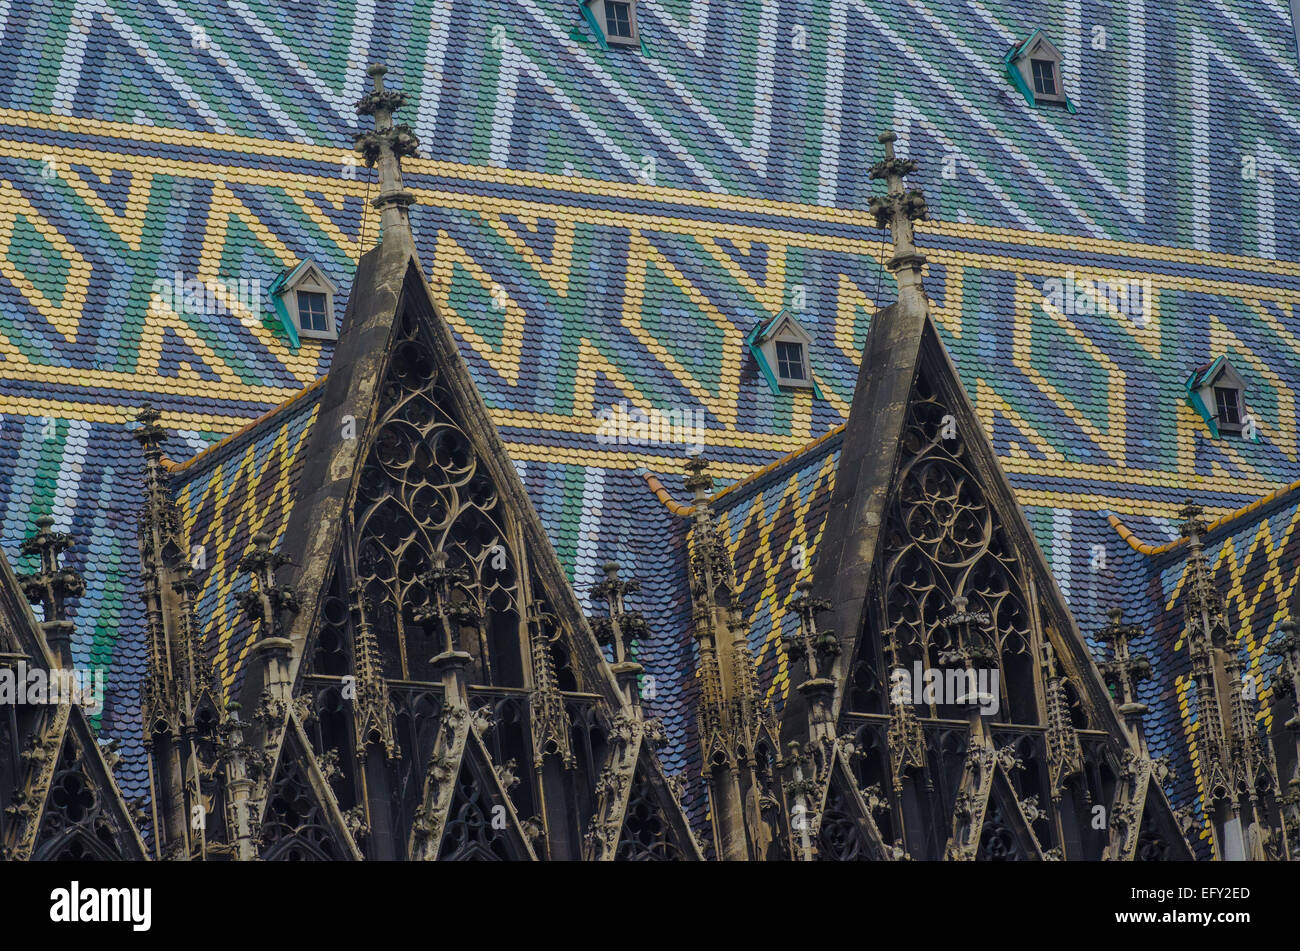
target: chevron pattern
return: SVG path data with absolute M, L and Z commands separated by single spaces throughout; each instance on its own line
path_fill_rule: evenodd
M 1085 0 L 1039 3 L 904 0 L 901 8 L 871 0 L 836 0 L 822 5 L 776 0 L 737 5 L 711 0 L 642 0 L 640 18 L 650 54 L 598 50 L 573 3 L 536 0 L 407 0 L 391 5 L 215 0 L 183 5 L 173 1 L 64 0 L 49 17 L 9 16 L 0 51 L 21 65 L 0 84 L 0 99 L 12 109 L 321 145 L 345 141 L 369 60 L 404 64 L 403 86 L 416 97 L 419 135 L 449 161 L 633 182 L 644 176 L 649 158 L 659 183 L 706 191 L 839 206 L 859 205 L 866 182 L 861 144 L 890 121 L 905 134 L 900 145 L 934 174 L 951 154 L 956 172 L 935 190 L 937 212 L 1031 230 L 1174 243 L 1296 259 L 1294 201 L 1300 138 L 1300 83 L 1289 11 L 1283 1 L 1222 0 L 1171 6 L 1140 0 L 1113 6 Z M 1002 54 L 1036 27 L 1048 32 L 1066 56 L 1064 79 L 1081 113 L 1069 116 L 1030 110 L 1000 74 Z M 1212 207 L 1220 200 L 1244 204 L 1240 231 L 1218 227 Z M 1241 157 L 1254 157 L 1260 177 L 1242 180 Z M 40 61 L 22 53 L 56 49 Z
M 172 459 L 187 459 L 298 393 L 329 367 L 330 344 L 288 342 L 264 292 L 283 267 L 310 256 L 341 285 L 341 315 L 356 260 L 378 237 L 367 174 L 347 152 L 367 62 L 384 60 L 403 89 L 427 158 L 407 163 L 415 229 L 436 297 L 573 581 L 583 591 L 611 553 L 642 578 L 658 636 L 644 660 L 672 701 L 649 702 L 675 739 L 664 763 L 681 766 L 691 674 L 682 566 L 662 552 L 676 528 L 637 472 L 679 473 L 684 446 L 609 445 L 598 439 L 599 413 L 613 405 L 700 412 L 716 474 L 738 480 L 840 425 L 847 414 L 867 326 L 895 289 L 881 265 L 885 245 L 864 214 L 876 131 L 895 127 L 900 152 L 916 158 L 933 217 L 918 235 L 931 264 L 925 281 L 944 340 L 1084 630 L 1121 594 L 1157 614 L 1177 585 L 1114 538 L 1107 512 L 1154 536 L 1190 491 L 1213 515 L 1229 512 L 1300 476 L 1294 381 L 1300 377 L 1300 85 L 1290 13 L 1283 0 L 1207 0 L 1197 3 L 977 0 L 639 0 L 648 52 L 599 49 L 570 0 L 354 0 L 195 0 L 13 0 L 0 11 L 0 254 L 0 543 L 11 554 L 43 512 L 82 541 L 68 556 L 89 584 L 75 611 L 78 657 L 107 667 L 119 685 L 97 727 L 136 743 L 140 653 L 134 530 L 140 462 L 126 424 L 145 401 L 161 407 Z M 234 564 L 255 521 L 279 530 L 288 516 L 295 454 L 310 428 L 310 399 L 177 472 L 194 542 L 211 545 L 200 611 L 212 631 L 234 631 Z M 820 454 L 735 490 L 725 512 L 738 573 L 757 612 L 750 640 L 774 700 L 785 691 L 780 640 L 794 544 L 816 544 L 831 441 Z M 812 364 L 825 398 L 770 393 L 742 345 L 751 327 L 797 301 L 815 341 Z M 1245 373 L 1262 443 L 1214 440 L 1182 399 L 1186 370 L 1221 354 Z M 1037 27 L 1060 46 L 1076 115 L 1030 108 L 1000 73 L 1003 54 Z M 1151 305 L 1142 322 L 1106 307 L 1078 313 L 1044 299 L 1048 280 L 1137 281 Z M 251 281 L 262 289 L 244 304 L 192 312 L 157 292 L 178 275 L 208 288 Z M 1244 621 L 1258 641 L 1293 580 L 1276 575 Z M 239 635 L 213 646 L 227 687 L 238 677 Z M 1262 540 L 1233 548 L 1253 566 L 1269 549 Z

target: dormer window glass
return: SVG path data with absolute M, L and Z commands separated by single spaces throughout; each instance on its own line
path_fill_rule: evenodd
M 1240 427 L 1242 422 L 1240 409 L 1239 392 L 1236 388 L 1219 386 L 1214 388 L 1218 422 L 1221 430 L 1232 427 Z
M 325 292 L 315 291 L 297 290 L 299 320 L 302 330 L 324 333 L 329 330 L 327 310 L 327 301 Z
M 806 382 L 807 376 L 805 365 L 806 358 L 804 348 L 801 342 L 785 340 L 776 340 L 776 347 L 778 367 L 778 377 L 781 382 L 790 381 Z
M 582 15 L 602 49 L 614 47 L 628 48 L 643 47 L 639 32 L 636 0 L 583 0 L 581 7 Z
M 614 0 L 604 0 L 605 20 L 610 38 L 631 39 L 632 34 L 630 2 L 614 2 Z
M 1051 60 L 1033 59 L 1032 64 L 1032 71 L 1035 93 L 1039 95 L 1055 96 L 1057 92 L 1055 78 L 1054 64 Z

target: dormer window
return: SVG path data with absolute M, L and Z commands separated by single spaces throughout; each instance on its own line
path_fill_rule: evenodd
M 1240 428 L 1241 423 L 1240 400 L 1240 392 L 1236 389 L 1229 387 L 1216 386 L 1214 390 L 1216 401 L 1217 416 L 1220 430 L 1231 427 Z
M 1052 42 L 1040 31 L 1036 30 L 1023 42 L 1016 45 L 1009 51 L 1004 59 L 1005 68 L 1008 76 L 1030 105 L 1064 108 L 1072 114 L 1077 110 L 1066 94 L 1062 73 L 1062 56 Z
M 584 0 L 582 7 L 583 16 L 595 33 L 598 42 L 603 49 L 612 46 L 635 47 L 641 46 L 637 20 L 636 0 Z
M 788 310 L 783 309 L 776 317 L 766 323 L 757 325 L 746 340 L 761 373 L 774 393 L 779 394 L 791 389 L 811 389 L 817 397 L 821 397 L 820 389 L 813 376 L 810 361 L 812 338 Z
M 301 338 L 335 340 L 338 336 L 334 308 L 334 298 L 338 288 L 312 260 L 304 260 L 277 276 L 270 289 L 272 300 L 290 339 L 296 346 Z
M 630 40 L 632 36 L 630 2 L 614 2 L 614 0 L 605 0 L 604 4 L 605 12 L 605 20 L 608 37 L 617 39 Z
M 808 379 L 808 374 L 806 368 L 806 351 L 802 342 L 789 340 L 777 340 L 775 344 L 777 357 L 778 375 L 778 382 L 800 383 Z
M 1055 76 L 1055 64 L 1052 60 L 1034 59 L 1031 62 L 1035 94 L 1049 97 L 1053 97 L 1057 95 Z
M 1258 442 L 1255 424 L 1245 405 L 1246 383 L 1224 356 L 1193 370 L 1186 381 L 1187 401 L 1204 419 L 1215 437 L 1229 435 L 1246 437 Z

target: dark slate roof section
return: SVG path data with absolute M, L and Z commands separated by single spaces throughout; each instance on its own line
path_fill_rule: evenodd
M 116 774 L 128 799 L 147 794 L 147 777 L 143 757 L 140 693 L 145 667 L 136 529 L 142 490 L 143 461 L 136 443 L 125 426 L 9 415 L 0 427 L 0 457 L 6 460 L 6 477 L 0 480 L 0 542 L 16 573 L 36 569 L 36 557 L 19 554 L 23 540 L 34 533 L 36 516 L 52 512 L 56 530 L 70 533 L 75 540 L 62 562 L 84 575 L 86 593 L 67 604 L 67 616 L 76 626 L 72 644 L 75 666 L 105 669 L 106 698 L 103 712 L 92 720 L 101 738 L 118 740 L 124 758 Z
M 172 482 L 191 547 L 201 546 L 204 568 L 194 571 L 199 586 L 196 607 L 200 631 L 228 700 L 237 696 L 243 680 L 243 663 L 252 629 L 236 602 L 238 592 L 249 589 L 249 579 L 238 571 L 238 562 L 250 546 L 252 535 L 263 530 L 272 537 L 272 547 L 278 549 L 294 509 L 303 458 L 302 451 L 315 421 L 323 387 L 317 384 L 227 441 L 211 449 L 173 472 Z
M 1275 677 L 1278 661 L 1268 650 L 1280 621 L 1289 616 L 1300 568 L 1300 489 L 1295 489 L 1212 530 L 1203 541 L 1215 586 L 1224 599 L 1227 628 L 1237 637 L 1238 647 L 1258 687 L 1260 726 L 1278 738 L 1286 735 L 1281 721 L 1290 714 L 1290 700 L 1277 697 Z M 1182 637 L 1185 620 L 1182 589 L 1187 580 L 1186 546 L 1182 545 L 1147 560 L 1151 567 L 1147 596 L 1152 611 L 1145 621 L 1151 636 L 1146 646 L 1156 675 L 1140 696 L 1153 707 L 1147 718 L 1154 753 L 1170 756 L 1178 775 L 1172 794 L 1175 806 L 1197 801 L 1200 776 L 1191 759 L 1196 719 L 1195 689 L 1190 682 L 1190 657 Z

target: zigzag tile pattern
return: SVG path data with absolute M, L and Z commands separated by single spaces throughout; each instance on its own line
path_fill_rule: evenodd
M 1219 527 L 1203 541 L 1216 587 L 1224 597 L 1226 623 L 1246 664 L 1243 676 L 1252 678 L 1258 692 L 1258 721 L 1264 730 L 1285 733 L 1274 720 L 1275 681 L 1279 659 L 1268 652 L 1279 623 L 1288 617 L 1300 572 L 1300 494 L 1292 491 L 1258 510 Z M 1156 724 L 1165 750 L 1173 755 L 1178 771 L 1175 796 L 1186 801 L 1198 801 L 1205 781 L 1196 754 L 1197 729 L 1196 695 L 1186 643 L 1182 636 L 1185 619 L 1181 593 L 1189 575 L 1183 546 L 1151 559 L 1148 594 L 1155 607 L 1146 625 L 1151 635 L 1144 647 L 1160 677 L 1152 692 Z M 1208 843 L 1208 826 L 1201 837 Z
M 639 17 L 648 52 L 598 49 L 572 0 L 400 0 L 392 4 L 211 0 L 183 5 L 171 0 L 65 0 L 48 16 L 16 3 L 0 41 L 0 54 L 17 65 L 0 82 L 0 102 L 15 110 L 318 145 L 346 142 L 369 60 L 402 65 L 402 85 L 413 96 L 416 132 L 450 161 L 632 182 L 644 179 L 695 190 L 837 206 L 858 206 L 867 183 L 861 146 L 890 121 L 903 133 L 910 153 L 937 171 L 951 155 L 950 172 L 933 191 L 940 213 L 1014 227 L 1234 250 L 1243 247 L 1295 260 L 1295 155 L 1300 154 L 1300 82 L 1289 10 L 1281 1 L 1212 0 L 1203 4 L 1065 2 L 836 0 L 819 4 L 788 0 L 733 4 L 712 0 L 641 0 Z M 1080 108 L 1077 115 L 1030 109 L 1002 72 L 1002 56 L 1039 27 L 1063 49 L 1065 86 Z M 1245 205 L 1238 232 L 1214 219 L 1218 201 Z M 1243 177 L 1241 156 L 1255 157 L 1255 178 Z
M 810 579 L 834 484 L 842 436 L 836 435 L 804 454 L 720 498 L 719 527 L 727 533 L 740 600 L 751 612 L 749 639 L 768 701 L 778 713 L 790 690 L 786 650 L 782 638 L 798 631 L 798 616 L 790 607 L 799 581 Z
M 407 163 L 417 240 L 438 300 L 573 580 L 584 591 L 611 552 L 641 579 L 655 634 L 643 649 L 662 696 L 650 708 L 669 723 L 671 769 L 689 764 L 694 667 L 680 523 L 653 500 L 636 469 L 679 473 L 684 446 L 608 446 L 598 438 L 600 412 L 616 404 L 700 413 L 706 448 L 724 479 L 740 479 L 844 421 L 870 316 L 894 295 L 881 236 L 864 215 L 876 131 L 894 126 L 937 219 L 921 227 L 936 322 L 1082 628 L 1094 631 L 1117 598 L 1135 619 L 1161 614 L 1170 590 L 1104 521 L 1114 511 L 1145 537 L 1159 537 L 1188 493 L 1218 516 L 1300 478 L 1294 383 L 1300 372 L 1300 86 L 1290 14 L 1282 0 L 1187 3 L 981 0 L 756 0 L 640 0 L 648 53 L 598 49 L 571 0 L 399 0 L 391 4 L 253 0 L 13 0 L 0 26 L 0 296 L 0 542 L 11 557 L 43 512 L 81 539 L 68 558 L 87 575 L 88 592 L 74 608 L 77 658 L 110 666 L 110 702 L 98 726 L 138 752 L 138 680 L 143 662 L 134 533 L 140 469 L 128 422 L 145 401 L 162 408 L 172 458 L 185 459 L 300 391 L 329 367 L 329 344 L 289 344 L 264 293 L 283 266 L 311 256 L 339 283 L 342 314 L 356 260 L 378 235 L 365 203 L 375 187 L 347 150 L 368 61 L 387 61 L 428 157 Z M 232 572 L 255 521 L 287 518 L 295 451 L 310 424 L 303 404 L 177 473 L 194 541 L 213 546 L 200 606 L 226 686 L 238 683 L 241 646 Z M 792 482 L 738 488 L 725 515 L 746 597 L 759 606 L 750 637 L 774 701 L 785 691 L 777 632 L 786 625 L 793 537 L 816 532 L 825 457 Z M 792 303 L 817 341 L 812 363 L 826 398 L 770 393 L 741 343 L 752 326 Z M 1187 369 L 1223 353 L 1247 376 L 1262 443 L 1214 439 L 1182 399 Z M 999 73 L 1003 53 L 1038 26 L 1060 45 L 1076 114 L 1031 109 Z M 1136 282 L 1143 313 L 1044 300 L 1048 279 Z M 1170 749 L 1185 730 L 1162 686 L 1152 716 Z M 123 783 L 138 790 L 142 777 L 128 754 Z
M 237 593 L 249 589 L 252 581 L 237 568 L 241 558 L 252 546 L 252 536 L 262 531 L 271 536 L 273 549 L 279 546 L 297 500 L 296 489 L 306 445 L 315 421 L 322 387 L 318 386 L 232 439 L 216 447 L 173 473 L 172 481 L 181 518 L 190 544 L 198 589 L 195 606 L 201 637 L 215 668 L 217 679 L 229 698 L 235 696 L 243 679 L 243 664 L 254 631 L 237 604 Z

